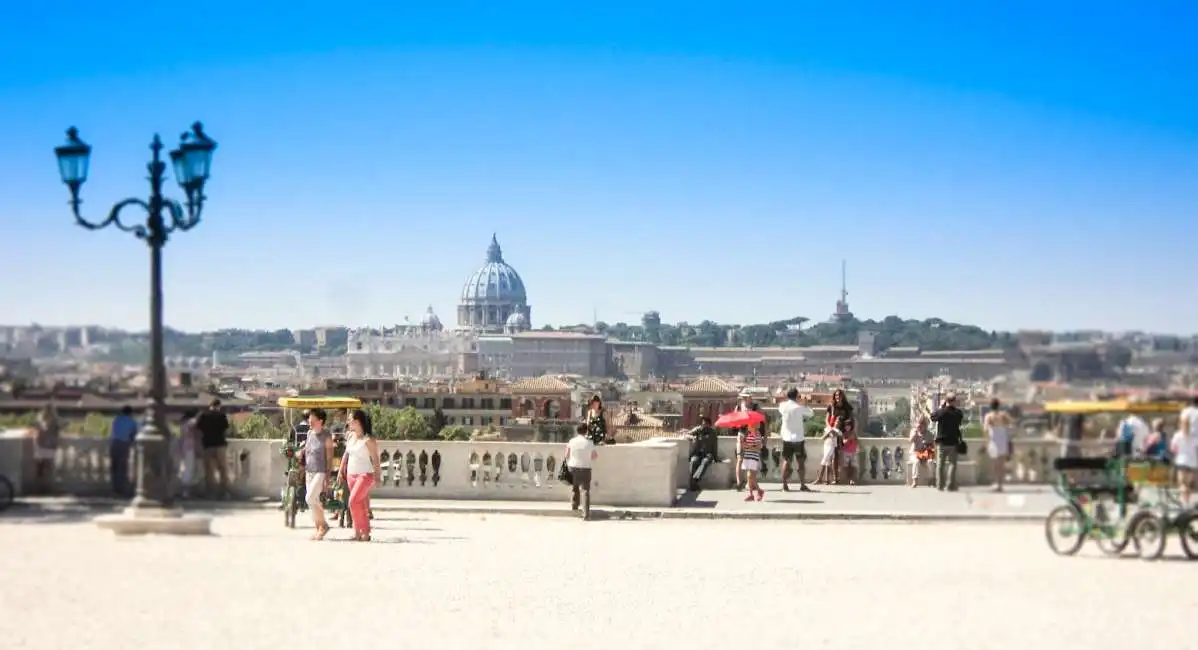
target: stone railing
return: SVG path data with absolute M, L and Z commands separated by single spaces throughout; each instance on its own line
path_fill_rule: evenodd
M 862 484 L 903 484 L 909 477 L 909 442 L 900 438 L 860 438 L 857 465 L 859 472 L 858 482 Z M 1013 446 L 1013 456 L 1006 469 L 1007 481 L 1011 483 L 1046 484 L 1053 480 L 1052 460 L 1060 456 L 1061 442 L 1050 439 L 1015 439 Z M 992 463 L 983 440 L 968 440 L 969 452 L 959 463 L 958 478 L 962 486 L 993 483 Z M 767 443 L 770 453 L 766 462 L 766 471 L 761 478 L 762 483 L 781 482 L 781 441 L 772 437 Z M 678 488 L 685 487 L 688 480 L 688 469 L 689 442 L 684 438 L 659 438 L 655 442 L 676 441 L 677 467 L 675 473 Z M 812 482 L 818 474 L 823 443 L 817 439 L 809 439 L 807 445 L 806 479 Z M 731 461 L 735 457 L 736 437 L 721 437 L 718 442 L 720 459 Z M 1088 442 L 1082 445 L 1082 455 L 1110 455 L 1113 443 Z M 928 471 L 934 471 L 934 464 L 930 464 Z
M 478 441 L 380 441 L 383 464 L 382 481 L 373 494 L 381 498 L 446 499 L 481 499 L 523 501 L 552 501 L 569 499 L 569 488 L 556 480 L 564 450 L 563 444 Z M 677 443 L 649 443 L 603 447 L 595 463 L 592 498 L 594 504 L 625 507 L 671 505 L 676 497 L 674 476 Z M 230 440 L 228 451 L 230 487 L 235 496 L 279 498 L 287 466 L 281 454 L 282 440 Z M 57 492 L 80 496 L 112 494 L 108 439 L 63 436 L 55 462 L 55 483 Z M 31 484 L 34 470 L 32 438 L 0 436 L 0 470 L 13 481 L 20 495 Z
M 559 444 L 487 441 L 380 441 L 383 463 L 382 481 L 374 493 L 382 498 L 531 501 L 567 500 L 569 489 L 556 480 L 565 446 Z M 688 481 L 689 440 L 671 436 L 635 443 L 601 447 L 594 474 L 593 503 L 614 506 L 669 506 Z M 287 465 L 281 454 L 282 440 L 231 440 L 227 457 L 231 491 L 238 497 L 279 498 Z M 55 461 L 56 491 L 81 496 L 111 494 L 108 439 L 64 436 Z M 858 459 L 860 484 L 901 484 L 908 478 L 907 441 L 897 438 L 861 438 Z M 1060 455 L 1060 442 L 1046 439 L 1016 439 L 1007 479 L 1013 483 L 1046 484 L 1054 478 L 1050 463 Z M 0 473 L 10 478 L 20 495 L 33 483 L 33 440 L 22 432 L 0 432 Z M 959 467 L 961 485 L 992 483 L 992 465 L 982 440 L 970 440 L 970 451 Z M 770 452 L 762 482 L 780 482 L 780 440 L 769 440 Z M 821 445 L 819 440 L 808 440 L 806 471 L 809 482 L 818 474 Z M 719 456 L 730 463 L 735 453 L 735 437 L 720 437 Z M 1083 455 L 1105 455 L 1111 452 L 1111 443 L 1085 443 Z

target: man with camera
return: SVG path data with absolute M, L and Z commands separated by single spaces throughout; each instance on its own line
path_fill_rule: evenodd
M 930 416 L 931 421 L 937 424 L 935 442 L 937 446 L 936 467 L 937 488 L 941 491 L 958 491 L 957 474 L 958 459 L 964 445 L 962 430 L 964 414 L 957 406 L 957 396 L 949 392 L 942 405 Z

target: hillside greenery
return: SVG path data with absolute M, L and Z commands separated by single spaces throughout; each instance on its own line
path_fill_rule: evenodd
M 889 316 L 881 320 L 850 319 L 842 322 L 821 322 L 814 324 L 805 317 L 748 325 L 723 324 L 712 321 L 666 323 L 657 312 L 646 312 L 638 323 L 609 323 L 581 324 L 560 328 L 573 330 L 592 328 L 616 340 L 645 342 L 671 346 L 708 347 L 856 345 L 861 331 L 875 331 L 879 347 L 914 346 L 926 350 L 961 350 L 1010 347 L 1016 344 L 1011 333 L 990 331 L 974 326 L 949 322 L 936 318 L 918 320 Z M 169 328 L 164 336 L 167 356 L 202 357 L 250 352 L 292 350 L 305 352 L 288 329 L 267 330 L 227 329 L 191 334 Z M 148 360 L 148 338 L 143 334 L 135 334 L 111 345 L 111 350 L 99 360 L 133 364 Z M 332 355 L 343 354 L 347 348 L 345 340 L 334 340 L 325 352 Z M 554 331 L 554 326 L 543 326 L 542 331 Z

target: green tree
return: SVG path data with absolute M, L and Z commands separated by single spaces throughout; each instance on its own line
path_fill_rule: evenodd
M 962 428 L 962 436 L 967 439 L 978 439 L 982 438 L 984 434 L 982 426 L 980 423 L 974 422 L 964 425 Z
M 894 409 L 881 415 L 881 419 L 887 432 L 891 435 L 901 431 L 909 425 L 910 413 L 910 399 L 903 397 L 896 400 Z
M 434 439 L 435 435 L 427 418 L 419 413 L 414 407 L 407 407 L 396 412 L 395 419 L 396 431 L 400 439 L 413 440 L 425 440 Z M 387 409 L 393 411 L 395 409 Z
M 870 418 L 866 427 L 866 435 L 870 437 L 881 437 L 885 435 L 886 431 L 882 418 Z
M 235 428 L 234 437 L 259 440 L 266 439 L 282 439 L 287 437 L 282 428 L 268 417 L 260 413 L 253 413 L 241 421 Z
M 439 437 L 443 440 L 450 441 L 463 441 L 470 440 L 472 436 L 472 431 L 466 427 L 459 425 L 445 426 L 439 433 Z
M 83 436 L 100 437 L 104 437 L 109 435 L 111 431 L 111 426 L 113 418 L 99 413 L 88 413 L 84 419 L 78 425 L 76 430 Z

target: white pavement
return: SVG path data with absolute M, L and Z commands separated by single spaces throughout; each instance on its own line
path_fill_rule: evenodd
M 355 544 L 339 529 L 324 543 L 309 542 L 310 529 L 284 530 L 276 512 L 242 511 L 220 516 L 210 538 L 115 538 L 87 523 L 66 519 L 0 518 L 0 646 L 7 650 L 229 650 L 397 647 L 479 648 L 533 650 L 586 649 L 893 648 L 928 650 L 1008 650 L 1019 647 L 1111 649 L 1194 646 L 1198 564 L 1103 558 L 1089 548 L 1078 558 L 1057 558 L 1046 548 L 1040 529 L 1026 525 L 831 523 L 784 521 L 582 521 L 556 518 L 385 513 L 376 522 L 376 543 Z

